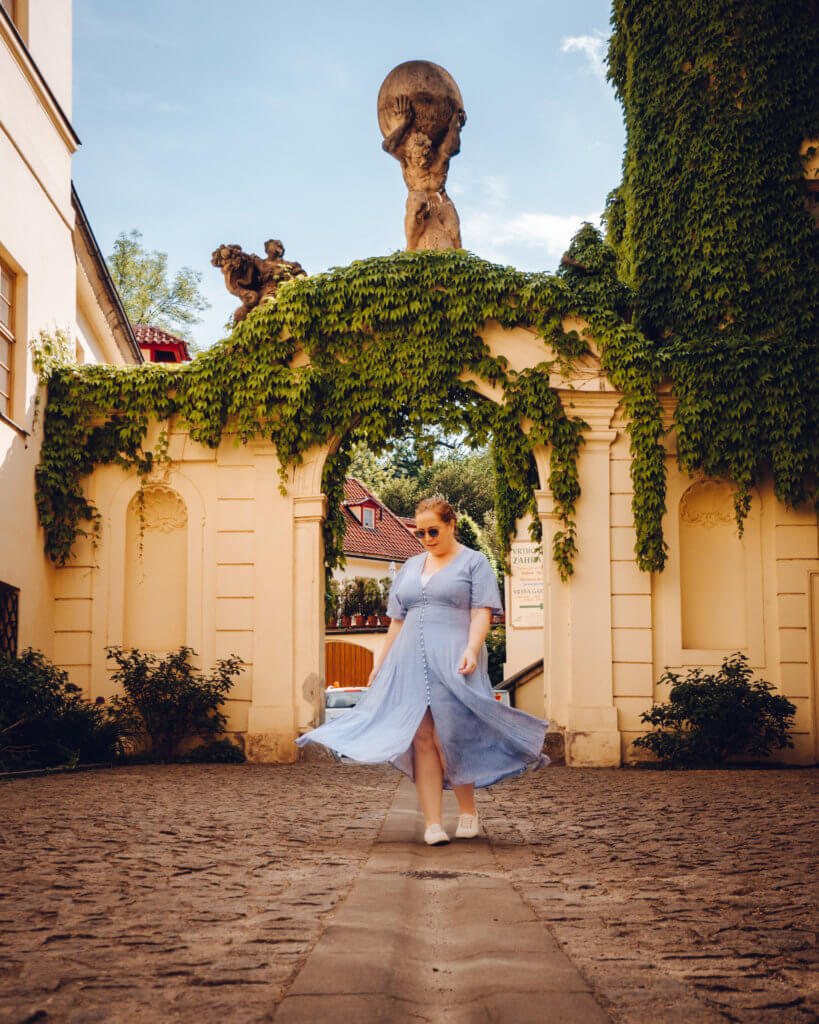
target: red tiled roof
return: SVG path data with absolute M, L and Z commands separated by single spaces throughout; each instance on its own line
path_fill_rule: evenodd
M 134 333 L 139 345 L 153 345 L 157 344 L 170 345 L 182 345 L 186 357 L 189 361 L 191 357 L 186 340 L 167 331 L 163 328 L 151 325 L 134 325 Z
M 395 517 L 398 518 L 407 529 L 411 531 L 415 529 L 415 519 L 416 518 L 398 515 Z
M 377 557 L 403 563 L 408 558 L 424 550 L 423 545 L 409 531 L 403 521 L 404 517 L 399 517 L 380 501 L 355 477 L 347 477 L 344 483 L 344 505 L 368 499 L 374 501 L 382 511 L 381 518 L 376 514 L 375 529 L 365 528 L 348 508 L 344 507 L 345 527 L 343 550 L 346 556 Z

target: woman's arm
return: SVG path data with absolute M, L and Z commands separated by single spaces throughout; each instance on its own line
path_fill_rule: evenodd
M 405 620 L 398 620 L 393 618 L 390 623 L 384 642 L 379 652 L 374 661 L 373 668 L 368 679 L 367 684 L 371 684 L 375 676 L 378 672 L 386 657 L 389 650 L 399 633 Z
M 477 658 L 490 627 L 491 611 L 490 607 L 477 607 L 470 610 L 471 620 L 468 641 L 458 668 L 459 673 L 471 674 L 477 666 Z

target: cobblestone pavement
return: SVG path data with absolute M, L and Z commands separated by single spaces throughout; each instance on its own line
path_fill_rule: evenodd
M 290 766 L 153 766 L 24 779 L 0 785 L 0 1023 L 208 1024 L 215 1020 L 245 1024 L 268 1021 L 372 848 L 401 776 L 392 767 L 302 763 Z M 551 768 L 478 792 L 478 809 L 499 865 L 593 987 L 597 997 L 618 1024 L 668 1024 L 725 1021 L 778 1024 L 819 1020 L 819 955 L 816 948 L 819 840 L 819 770 L 683 772 Z
M 478 809 L 497 859 L 525 900 L 548 926 L 616 1021 L 631 1024 L 654 1024 L 737 1021 L 743 1024 L 802 1024 L 819 1021 L 819 952 L 816 947 L 819 888 L 819 769 L 662 772 L 643 769 L 582 769 L 551 766 L 478 792 Z
M 87 1024 L 122 1022 L 247 1024 L 271 1020 L 277 1002 L 319 937 L 327 914 L 346 894 L 369 851 L 397 787 L 400 775 L 391 767 L 299 763 L 295 765 L 149 766 L 22 779 L 0 785 L 0 1021 Z

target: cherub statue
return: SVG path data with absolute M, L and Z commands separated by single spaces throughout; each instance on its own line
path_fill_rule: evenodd
M 428 135 L 414 127 L 415 113 L 412 100 L 407 95 L 399 95 L 395 99 L 390 116 L 394 125 L 383 141 L 382 148 L 400 162 L 408 192 L 405 221 L 407 250 L 452 249 L 461 248 L 460 224 L 456 208 L 445 191 L 450 159 L 460 151 L 460 131 L 466 121 L 466 115 L 462 107 L 452 114 L 445 133 L 436 147 Z
M 234 312 L 234 323 L 240 322 L 264 299 L 275 295 L 280 284 L 307 274 L 299 263 L 282 259 L 285 249 L 280 240 L 271 239 L 265 242 L 266 258 L 244 252 L 239 245 L 220 245 L 212 254 L 211 264 L 222 269 L 228 291 L 242 300 L 242 305 Z

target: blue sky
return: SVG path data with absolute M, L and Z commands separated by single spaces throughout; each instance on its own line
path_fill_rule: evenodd
M 619 182 L 624 138 L 621 109 L 604 77 L 602 59 L 610 29 L 608 0 L 519 0 L 397 4 L 389 0 L 289 3 L 248 0 L 237 6 L 213 0 L 74 0 L 74 126 L 83 142 L 73 161 L 73 178 L 103 252 L 108 256 L 119 230 L 140 229 L 145 247 L 168 252 L 171 272 L 184 264 L 202 272 L 202 290 L 212 305 L 192 331 L 202 347 L 217 340 L 238 301 L 226 292 L 220 271 L 210 265 L 210 253 L 224 241 L 261 254 L 267 237 L 282 238 L 289 257 L 313 272 L 402 249 L 405 190 L 398 163 L 383 152 L 376 117 L 376 95 L 387 72 L 406 59 L 429 59 L 444 66 L 459 84 L 467 114 L 460 153 L 452 162 L 447 186 L 460 215 L 464 247 L 484 258 L 530 270 L 553 270 L 579 222 L 599 218 L 607 192 Z

